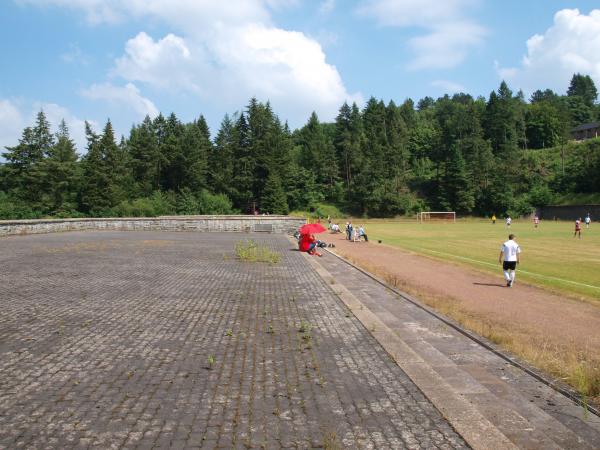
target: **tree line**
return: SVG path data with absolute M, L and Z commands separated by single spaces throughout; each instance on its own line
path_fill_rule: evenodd
M 462 93 L 436 99 L 425 97 L 416 104 L 409 98 L 399 105 L 372 98 L 362 108 L 344 103 L 333 123 L 322 123 L 314 112 L 303 127 L 293 131 L 277 117 L 270 104 L 251 99 L 244 111 L 225 116 L 213 139 L 204 117 L 185 124 L 176 115 L 148 117 L 131 129 L 128 137 L 116 138 L 109 119 L 100 133 L 86 122 L 86 153 L 79 157 L 64 120 L 54 135 L 43 111 L 39 111 L 34 125 L 24 129 L 17 145 L 7 148 L 0 169 L 0 218 L 72 217 L 85 216 L 147 216 L 167 214 L 220 214 L 261 212 L 277 214 L 318 209 L 322 203 L 334 205 L 347 213 L 377 217 L 411 214 L 420 210 L 452 210 L 462 214 L 523 214 L 552 201 L 553 195 L 571 192 L 600 192 L 600 144 L 596 141 L 576 146 L 569 142 L 572 127 L 600 119 L 596 88 L 590 76 L 575 73 L 565 96 L 549 90 L 537 90 L 527 102 L 521 92 L 514 94 L 504 81 L 487 99 Z

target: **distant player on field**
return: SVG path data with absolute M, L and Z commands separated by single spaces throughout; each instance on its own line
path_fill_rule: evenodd
M 536 215 L 535 214 L 533 221 L 534 225 L 534 229 L 535 228 L 537 229 L 539 225 L 539 217 Z
M 578 218 L 575 222 L 575 228 L 574 237 L 578 236 L 580 240 L 581 238 L 581 218 Z
M 590 213 L 588 212 L 584 220 L 586 225 L 586 229 L 587 227 L 588 229 L 591 222 L 591 220 Z
M 509 228 L 510 228 L 512 220 L 510 216 L 507 216 L 506 219 L 506 227 Z
M 520 260 L 519 254 L 521 253 L 520 247 L 514 240 L 515 236 L 514 234 L 510 234 L 507 241 L 501 247 L 499 258 L 499 263 L 503 263 L 503 271 L 507 287 L 512 287 L 515 279 L 516 267 Z

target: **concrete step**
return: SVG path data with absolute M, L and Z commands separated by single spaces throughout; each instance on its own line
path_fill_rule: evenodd
M 570 448 L 593 449 L 600 448 L 600 418 L 587 412 L 571 400 L 467 337 L 332 254 L 322 258 L 308 258 L 317 271 L 352 312 L 379 341 L 397 363 L 442 413 L 473 448 L 512 448 L 535 449 Z

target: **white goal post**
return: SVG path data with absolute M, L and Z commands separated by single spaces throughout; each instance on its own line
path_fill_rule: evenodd
M 421 223 L 425 222 L 429 222 L 435 220 L 442 220 L 456 222 L 456 213 L 453 211 L 426 211 L 417 213 L 417 221 Z

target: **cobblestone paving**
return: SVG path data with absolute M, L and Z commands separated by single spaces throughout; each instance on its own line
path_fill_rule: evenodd
M 283 236 L 206 233 L 151 233 L 86 232 L 3 238 L 0 245 L 0 448 L 314 448 L 466 448 L 466 444 L 353 316 Z M 234 258 L 234 243 L 247 236 L 265 243 L 283 256 L 280 264 L 244 263 Z

